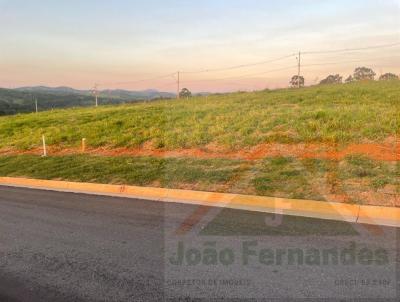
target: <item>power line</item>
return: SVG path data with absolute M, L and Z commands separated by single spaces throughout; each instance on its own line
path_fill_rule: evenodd
M 389 59 L 393 59 L 395 57 L 383 57 L 379 58 L 364 59 L 356 60 L 342 61 L 334 62 L 318 63 L 302 65 L 302 67 L 309 67 L 318 66 L 333 65 L 337 65 L 347 63 L 352 63 L 363 62 L 379 60 Z
M 156 76 L 151 78 L 137 80 L 131 81 L 122 82 L 106 83 L 101 83 L 100 85 L 104 86 L 107 85 L 117 85 L 132 84 L 137 83 L 150 81 L 160 79 L 171 77 L 176 75 L 177 74 L 175 71 L 174 73 L 170 73 L 165 75 Z
M 182 83 L 202 82 L 215 81 L 226 80 L 235 79 L 250 78 L 255 76 L 267 74 L 273 72 L 281 71 L 286 70 L 293 69 L 299 66 L 297 65 L 293 65 L 291 66 L 284 67 L 282 68 L 274 69 L 262 72 L 244 75 L 243 76 L 239 76 L 227 77 L 215 79 L 193 80 L 181 82 Z
M 266 71 L 257 73 L 249 74 L 238 77 L 230 77 L 225 79 L 238 79 L 252 77 L 260 75 L 268 74 L 268 73 L 280 71 L 286 70 L 293 69 L 297 67 L 297 65 L 291 65 L 293 66 L 289 66 L 281 68 L 273 69 Z
M 255 66 L 264 65 L 270 63 L 276 62 L 287 58 L 294 57 L 295 55 L 296 54 L 292 54 L 288 55 L 273 59 L 269 60 L 246 64 L 237 65 L 228 67 L 211 69 L 207 69 L 195 71 L 184 71 L 180 73 L 189 74 L 203 73 L 210 72 L 225 71 L 243 68 Z
M 256 76 L 267 74 L 273 72 L 274 72 L 299 68 L 299 64 L 295 65 L 294 65 L 276 69 L 273 69 L 266 71 L 258 73 L 249 74 L 241 76 L 226 77 L 222 78 L 212 79 L 192 80 L 180 82 L 183 83 L 205 82 L 220 81 L 234 79 L 250 78 Z M 339 62 L 320 63 L 312 64 L 302 64 L 300 68 L 317 66 L 332 65 L 337 65 L 345 63 L 350 63 L 361 62 L 378 60 L 390 58 L 394 58 L 392 57 L 380 57 L 382 58 L 378 58 L 363 60 L 339 61 Z M 302 52 L 301 55 L 303 54 Z
M 320 54 L 331 53 L 350 52 L 355 51 L 370 50 L 375 49 L 388 48 L 400 45 L 400 42 L 397 43 L 387 44 L 366 47 L 356 48 L 338 49 L 334 50 L 318 51 L 311 51 L 303 52 L 303 54 Z
M 173 86 L 176 86 L 176 81 L 167 83 L 159 84 L 156 86 L 158 87 Z
M 230 70 L 262 65 L 282 60 L 288 58 L 293 57 L 297 55 L 296 53 L 294 53 L 287 55 L 269 60 L 252 63 L 246 64 L 237 65 L 223 68 L 207 69 L 195 71 L 183 71 L 180 73 L 187 74 L 203 73 L 210 72 L 225 71 Z M 300 54 L 313 54 L 334 53 L 345 52 L 358 51 L 376 49 L 392 47 L 400 45 L 400 42 L 396 43 L 388 44 L 373 46 L 359 48 L 355 48 L 341 49 L 325 51 L 321 50 L 322 51 L 311 51 L 303 52 Z

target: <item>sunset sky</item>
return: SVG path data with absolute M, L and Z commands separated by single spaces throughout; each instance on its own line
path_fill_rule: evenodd
M 332 1 L 300 0 L 296 1 L 226 0 L 115 0 L 111 1 L 93 0 L 0 0 L 0 87 L 8 88 L 37 85 L 56 86 L 68 86 L 85 89 L 91 88 L 94 83 L 99 83 L 101 88 L 121 88 L 135 90 L 153 88 L 165 91 L 176 91 L 175 75 L 147 81 L 141 81 L 181 71 L 182 85 L 194 91 L 228 91 L 283 87 L 287 86 L 290 77 L 297 72 L 295 55 L 279 61 L 244 68 L 196 73 L 191 72 L 215 69 L 270 60 L 299 52 L 324 51 L 400 43 L 400 0 L 340 0 Z M 377 74 L 388 72 L 400 73 L 400 45 L 385 48 L 341 53 L 305 54 L 303 60 L 306 84 L 313 84 L 330 73 L 337 73 L 348 76 L 356 66 L 364 65 L 373 68 Z

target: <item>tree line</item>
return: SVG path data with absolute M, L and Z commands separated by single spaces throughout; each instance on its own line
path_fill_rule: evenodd
M 375 80 L 376 73 L 370 68 L 364 67 L 358 67 L 354 70 L 353 74 L 348 76 L 344 81 L 346 83 L 348 83 L 356 81 Z M 319 82 L 320 85 L 331 84 L 343 84 L 343 78 L 340 74 L 330 74 L 324 79 Z M 305 81 L 303 76 L 294 75 L 291 79 L 290 82 L 291 87 L 304 87 Z M 382 74 L 379 78 L 380 81 L 395 80 L 399 80 L 399 76 L 393 73 L 388 73 Z
M 330 74 L 324 79 L 319 82 L 319 85 L 336 84 L 348 83 L 358 81 L 375 80 L 376 73 L 370 68 L 364 67 L 357 67 L 354 71 L 352 75 L 349 75 L 343 82 L 343 77 L 338 74 Z M 304 87 L 305 83 L 305 78 L 302 76 L 294 75 L 290 81 L 290 86 L 294 88 L 300 87 Z M 378 80 L 382 81 L 395 80 L 399 80 L 399 76 L 393 73 L 389 72 L 381 75 Z M 192 94 L 189 89 L 183 88 L 180 92 L 180 98 L 186 98 L 184 99 L 191 98 Z

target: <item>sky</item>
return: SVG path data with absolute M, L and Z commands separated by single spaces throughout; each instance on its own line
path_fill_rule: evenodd
M 152 88 L 164 91 L 176 91 L 176 71 L 180 71 L 181 87 L 186 87 L 195 92 L 205 91 L 216 92 L 286 87 L 292 75 L 297 74 L 297 61 L 295 53 L 301 52 L 302 72 L 307 84 L 313 84 L 332 73 L 338 73 L 346 77 L 358 66 L 372 67 L 378 75 L 387 72 L 400 73 L 400 45 L 378 49 L 338 53 L 307 54 L 306 52 L 356 48 L 400 43 L 400 0 L 338 0 L 334 1 L 300 0 L 185 0 L 57 0 L 0 0 L 0 87 L 9 88 L 40 85 L 51 86 L 68 86 L 81 89 L 92 88 L 96 82 L 101 89 L 114 88 L 138 90 Z M 227 67 L 270 61 L 291 55 L 284 59 L 247 67 L 231 69 Z

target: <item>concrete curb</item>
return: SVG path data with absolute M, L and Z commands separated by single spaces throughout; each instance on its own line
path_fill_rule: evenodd
M 344 221 L 354 223 L 400 227 L 400 208 L 388 207 L 356 205 L 328 202 L 308 200 L 302 200 L 268 197 L 194 191 L 158 188 L 131 186 L 84 183 L 20 178 L 0 177 L 0 185 L 67 192 L 112 196 L 134 198 L 168 202 L 183 203 L 219 207 L 223 207 L 253 211 L 331 220 Z

